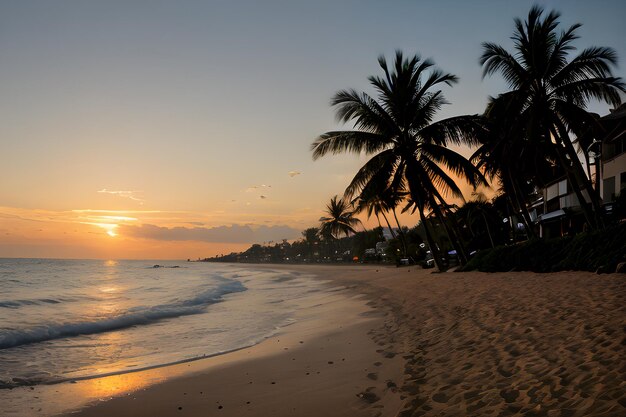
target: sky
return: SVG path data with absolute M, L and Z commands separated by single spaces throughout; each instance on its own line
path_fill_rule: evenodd
M 443 91 L 450 102 L 436 118 L 482 113 L 488 97 L 507 90 L 500 77 L 483 79 L 480 65 L 481 41 L 496 42 L 510 49 L 514 17 L 525 17 L 533 2 L 529 1 L 253 1 L 0 1 L 0 7 L 0 257 L 192 259 L 243 250 L 251 244 L 300 238 L 301 229 L 316 226 L 328 200 L 343 190 L 366 158 L 356 155 L 328 156 L 313 162 L 309 145 L 319 134 L 340 128 L 329 102 L 334 93 L 346 87 L 371 92 L 366 77 L 380 73 L 376 58 L 382 54 L 391 57 L 396 49 L 433 59 L 441 69 L 459 76 L 460 83 Z M 538 2 L 546 8 L 561 11 L 563 26 L 581 22 L 578 50 L 593 45 L 614 47 L 621 59 L 615 74 L 625 78 L 626 42 L 626 1 L 549 1 Z M 590 110 L 606 115 L 609 106 L 595 102 Z M 403 215 L 400 220 L 409 227 L 417 223 L 417 216 Z M 471 149 L 457 149 L 468 156 Z

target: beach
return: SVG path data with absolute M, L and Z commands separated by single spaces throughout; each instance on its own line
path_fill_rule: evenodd
M 215 357 L 143 371 L 53 385 L 56 398 L 90 398 L 79 410 L 62 414 L 76 416 L 194 416 L 207 415 L 294 416 L 435 416 L 470 415 L 621 416 L 626 412 L 626 281 L 622 275 L 575 272 L 540 274 L 517 272 L 491 274 L 479 273 L 438 273 L 413 267 L 397 268 L 371 265 L 335 266 L 271 266 L 259 267 L 302 273 L 326 282 L 327 289 L 316 302 L 304 306 L 295 323 L 257 345 Z M 41 387 L 19 387 L 30 395 L 41 395 Z

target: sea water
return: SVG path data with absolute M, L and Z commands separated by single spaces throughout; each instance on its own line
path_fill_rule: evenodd
M 127 372 L 219 354 L 258 343 L 292 321 L 299 299 L 319 290 L 321 283 L 294 272 L 282 272 L 242 265 L 184 262 L 16 259 L 0 259 L 0 396 L 4 389 L 25 385 L 47 384 Z

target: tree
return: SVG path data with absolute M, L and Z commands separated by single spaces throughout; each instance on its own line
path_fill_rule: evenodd
M 361 224 L 359 219 L 355 217 L 355 213 L 351 205 L 344 199 L 339 199 L 338 196 L 333 196 L 326 208 L 326 213 L 329 215 L 320 218 L 321 225 L 320 228 L 320 234 L 323 236 L 331 236 L 335 239 L 339 239 L 342 234 L 347 237 L 351 234 L 356 234 L 356 230 L 353 228 Z
M 307 250 L 309 262 L 313 259 L 315 251 L 315 246 L 319 244 L 320 240 L 319 235 L 319 229 L 315 227 L 311 227 L 304 230 L 302 233 Z
M 382 215 L 393 238 L 395 238 L 395 233 L 388 220 L 386 213 L 388 209 L 386 201 L 377 193 L 369 191 L 371 192 L 363 192 L 351 202 L 355 207 L 355 213 L 358 214 L 366 211 L 367 219 L 371 218 L 372 214 L 376 216 L 379 226 L 381 226 L 379 215 Z
M 508 138 L 515 142 L 517 151 L 537 146 L 551 149 L 558 163 L 565 173 L 576 194 L 590 226 L 596 228 L 602 225 L 599 195 L 594 191 L 589 178 L 585 174 L 569 134 L 579 134 L 596 123 L 593 116 L 585 110 L 589 100 L 594 99 L 607 102 L 615 106 L 620 105 L 619 91 L 624 92 L 624 84 L 621 79 L 612 75 L 611 67 L 617 65 L 617 55 L 613 49 L 604 47 L 588 47 L 568 62 L 570 52 L 575 49 L 572 43 L 578 38 L 577 31 L 581 24 L 576 24 L 563 31 L 558 32 L 560 14 L 553 11 L 544 17 L 544 9 L 535 5 L 529 12 L 526 22 L 515 18 L 515 29 L 512 37 L 515 51 L 511 53 L 495 43 L 485 42 L 480 62 L 483 67 L 483 77 L 500 72 L 512 90 L 492 100 L 492 106 L 500 107 L 499 113 L 513 136 Z M 582 189 L 588 194 L 593 210 L 586 204 Z
M 494 205 L 488 201 L 484 195 L 480 193 L 475 193 L 474 198 L 458 208 L 454 214 L 455 219 L 462 225 L 470 242 L 468 247 L 473 250 L 484 249 L 488 247 L 494 247 L 506 243 L 506 235 L 503 230 L 503 214 L 498 212 Z
M 475 137 L 482 128 L 479 116 L 459 116 L 433 122 L 435 114 L 446 102 L 442 92 L 437 87 L 443 84 L 450 86 L 458 81 L 456 76 L 446 73 L 435 67 L 433 62 L 416 56 L 404 59 L 402 52 L 397 51 L 392 69 L 388 65 L 386 59 L 381 56 L 378 61 L 385 77 L 370 76 L 369 80 L 377 93 L 377 99 L 354 90 L 342 90 L 335 95 L 331 102 L 337 109 L 338 121 L 354 123 L 355 130 L 332 131 L 323 134 L 314 141 L 311 147 L 314 160 L 329 153 L 334 154 L 349 152 L 372 156 L 357 173 L 344 194 L 349 197 L 367 192 L 383 193 L 388 190 L 395 191 L 406 190 L 409 196 L 415 203 L 421 219 L 425 218 L 424 211 L 432 208 L 439 217 L 443 216 L 437 205 L 445 202 L 444 197 L 449 194 L 462 198 L 461 190 L 443 167 L 475 186 L 486 183 L 479 171 L 465 158 L 448 148 L 447 144 L 476 143 Z M 433 251 L 439 269 L 444 269 L 429 227 L 424 221 L 427 240 Z

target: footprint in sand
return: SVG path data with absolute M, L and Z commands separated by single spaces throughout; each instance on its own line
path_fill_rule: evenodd
M 450 399 L 449 398 L 447 394 L 442 392 L 435 393 L 432 398 L 433 400 L 434 401 L 440 403 L 448 403 L 446 402 Z
M 506 403 L 511 403 L 515 401 L 518 397 L 519 395 L 519 391 L 510 389 L 504 389 L 500 391 L 500 396 L 504 399 Z

